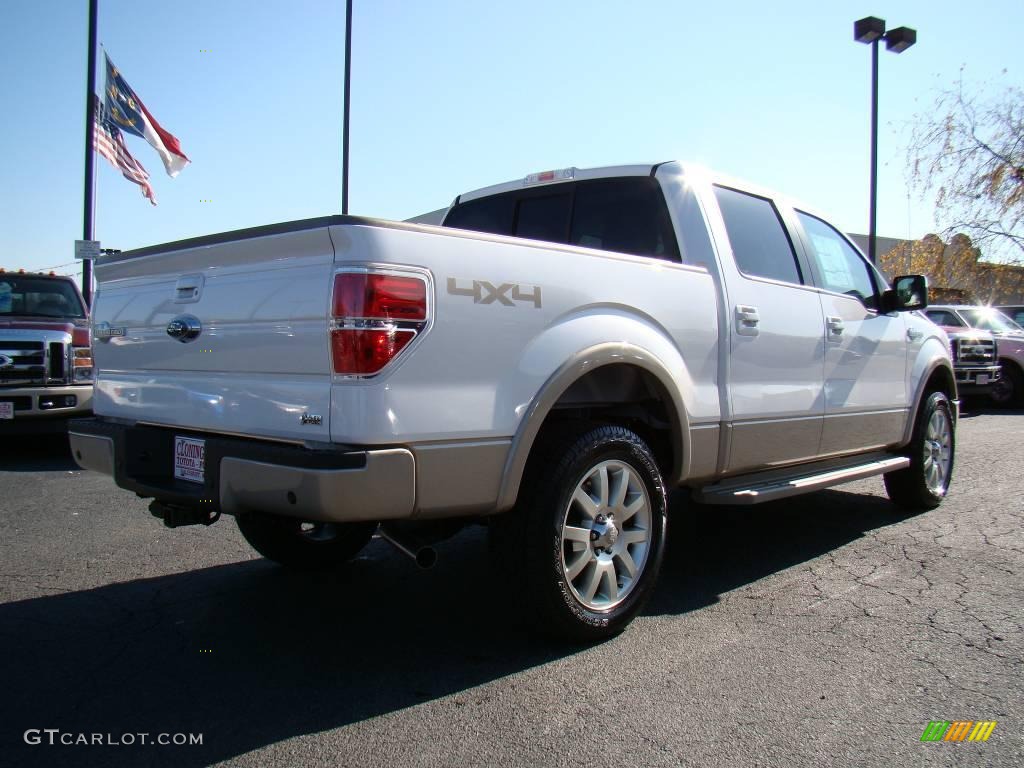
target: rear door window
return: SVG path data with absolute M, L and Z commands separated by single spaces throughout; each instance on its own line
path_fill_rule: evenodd
M 746 276 L 759 277 L 799 284 L 803 281 L 794 249 L 774 203 L 768 199 L 716 185 L 714 189 L 737 265 Z

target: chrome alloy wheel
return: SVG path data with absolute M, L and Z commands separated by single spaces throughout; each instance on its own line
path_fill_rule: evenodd
M 923 466 L 925 482 L 930 492 L 938 496 L 944 496 L 952 462 L 952 449 L 951 426 L 948 414 L 945 410 L 937 409 L 932 414 L 925 432 L 923 444 Z
M 577 601 L 589 611 L 607 611 L 622 602 L 635 587 L 644 570 L 651 542 L 651 506 L 646 486 L 637 471 L 623 461 L 609 460 L 600 463 L 588 470 L 578 484 L 569 502 L 563 519 L 561 535 L 561 565 L 565 580 Z

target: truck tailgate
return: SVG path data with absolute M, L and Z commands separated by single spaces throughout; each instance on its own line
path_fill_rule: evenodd
M 169 245 L 99 262 L 96 269 L 99 286 L 93 310 L 96 381 L 94 409 L 98 415 L 194 429 L 290 440 L 329 440 L 330 428 L 331 368 L 326 327 L 334 249 L 326 226 L 209 243 Z M 186 341 L 173 337 L 171 332 L 189 327 L 200 329 L 197 336 Z

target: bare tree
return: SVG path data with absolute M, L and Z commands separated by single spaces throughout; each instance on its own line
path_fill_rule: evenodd
M 908 151 L 911 184 L 924 196 L 934 195 L 937 220 L 947 224 L 942 236 L 949 241 L 956 232 L 968 235 L 973 245 L 983 251 L 986 258 L 1006 263 L 1024 263 L 1024 90 L 1010 86 L 996 99 L 966 94 L 962 78 L 955 88 L 940 93 L 931 112 L 916 118 Z

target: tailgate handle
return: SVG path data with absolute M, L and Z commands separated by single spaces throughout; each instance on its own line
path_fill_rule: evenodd
M 178 278 L 175 287 L 175 303 L 191 303 L 199 300 L 204 283 L 204 277 L 201 273 L 200 274 L 184 275 Z

